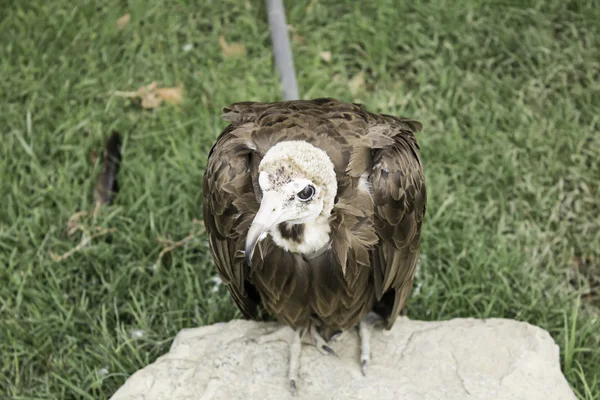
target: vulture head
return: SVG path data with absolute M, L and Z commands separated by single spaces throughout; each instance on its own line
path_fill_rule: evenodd
M 289 251 L 309 254 L 320 249 L 328 243 L 330 230 L 328 220 L 334 205 L 334 201 L 337 191 L 337 182 L 333 163 L 325 151 L 305 141 L 282 141 L 268 150 L 259 164 L 259 184 L 262 194 L 260 205 L 246 237 L 245 250 L 248 264 L 250 264 L 253 252 L 258 242 L 269 234 L 277 245 Z

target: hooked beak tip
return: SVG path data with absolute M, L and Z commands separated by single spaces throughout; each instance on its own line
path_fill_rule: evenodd
M 251 262 L 253 253 L 253 250 L 250 250 L 246 249 L 245 254 L 246 262 L 248 266 L 251 266 Z
M 258 223 L 254 223 L 249 228 L 246 240 L 245 249 L 245 253 L 246 263 L 251 267 L 251 262 L 254 251 L 256 246 L 267 229 L 265 225 Z
M 266 235 L 269 230 L 279 222 L 283 214 L 282 201 L 282 195 L 277 192 L 271 191 L 265 193 L 261 201 L 260 206 L 248 230 L 245 245 L 245 255 L 248 266 L 250 266 L 255 249 L 257 245 Z

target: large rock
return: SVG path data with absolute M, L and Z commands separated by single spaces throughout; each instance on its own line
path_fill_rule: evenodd
M 340 357 L 322 355 L 312 346 L 303 346 L 296 399 L 446 399 L 516 399 L 531 400 L 576 399 L 559 368 L 559 348 L 546 331 L 526 323 L 500 319 L 479 320 L 471 319 L 458 319 L 442 322 L 425 322 L 399 318 L 391 331 L 376 329 L 372 337 L 372 360 L 365 377 L 361 374 L 357 333 L 354 329 L 331 344 Z M 275 328 L 274 324 L 235 320 L 230 322 L 180 331 L 169 352 L 131 376 L 122 388 L 115 393 L 111 400 L 158 399 L 182 400 L 235 399 L 292 399 L 287 381 L 288 349 L 286 342 L 273 342 L 261 345 L 247 339 L 259 336 Z

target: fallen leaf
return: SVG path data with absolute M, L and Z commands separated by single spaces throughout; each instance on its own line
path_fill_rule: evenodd
M 136 98 L 141 99 L 141 104 L 142 108 L 149 109 L 157 108 L 164 101 L 173 104 L 180 104 L 182 101 L 182 90 L 180 86 L 169 88 L 158 88 L 156 81 L 141 87 L 136 91 L 115 91 L 113 95 L 126 98 Z
M 130 21 L 131 17 L 129 13 L 127 13 L 117 19 L 116 24 L 118 29 L 123 29 Z
M 246 55 L 246 48 L 243 44 L 237 43 L 228 43 L 222 34 L 219 38 L 219 43 L 221 47 L 223 55 L 227 57 L 243 56 Z
M 365 81 L 365 75 L 364 71 L 361 71 L 350 80 L 348 84 L 350 91 L 352 95 L 356 95 L 364 85 Z
M 146 109 L 150 109 L 157 108 L 162 102 L 162 98 L 156 93 L 157 87 L 157 82 L 153 82 L 145 86 L 140 87 L 136 92 L 137 97 L 141 98 L 142 102 L 141 101 L 141 106 Z
M 158 107 L 162 102 L 162 98 L 155 92 L 147 92 L 142 98 L 141 107 L 147 109 L 153 109 Z
M 331 61 L 331 52 L 329 51 L 323 51 L 319 53 L 322 60 L 328 63 Z
M 181 104 L 182 100 L 182 91 L 181 87 L 177 86 L 172 88 L 161 88 L 157 90 L 157 95 L 165 101 L 172 104 Z

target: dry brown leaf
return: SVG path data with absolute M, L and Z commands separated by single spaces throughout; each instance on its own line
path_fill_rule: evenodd
M 141 98 L 142 100 L 141 104 L 142 108 L 149 109 L 153 109 L 159 107 L 162 102 L 162 98 L 155 92 L 148 92 Z
M 331 61 L 331 56 L 332 56 L 330 51 L 323 51 L 319 53 L 322 60 L 328 63 Z
M 146 109 L 150 109 L 157 108 L 162 102 L 162 98 L 156 93 L 157 87 L 157 82 L 152 82 L 145 86 L 140 87 L 136 92 L 136 96 L 142 99 L 142 103 L 141 101 L 141 106 Z
M 129 13 L 124 14 L 124 15 L 117 19 L 116 24 L 118 29 L 123 29 L 130 21 L 131 17 Z
M 181 87 L 177 86 L 178 87 L 166 88 L 160 88 L 157 92 L 159 97 L 165 101 L 172 104 L 181 104 L 183 98 L 182 91 Z
M 246 55 L 246 48 L 243 44 L 237 43 L 228 43 L 222 34 L 219 38 L 219 43 L 222 50 L 223 55 L 227 57 L 244 56 Z
M 361 89 L 364 85 L 365 81 L 365 75 L 364 71 L 361 71 L 350 80 L 348 84 L 350 91 L 352 95 L 356 95 Z
M 136 91 L 115 91 L 113 95 L 126 98 L 137 98 L 141 99 L 141 106 L 146 109 L 150 109 L 157 108 L 164 101 L 173 104 L 180 104 L 182 101 L 182 90 L 180 86 L 169 88 L 158 88 L 156 81 L 141 87 Z

